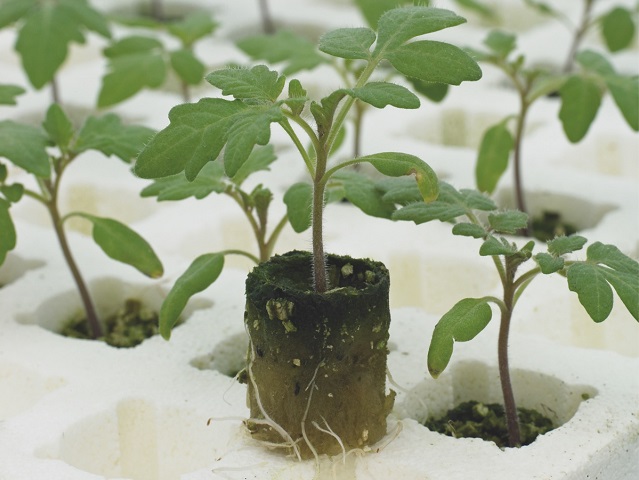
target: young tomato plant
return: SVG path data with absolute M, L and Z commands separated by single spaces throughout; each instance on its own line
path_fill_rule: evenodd
M 67 168 L 83 153 L 90 150 L 96 150 L 108 156 L 114 155 L 127 162 L 134 157 L 154 131 L 144 127 L 123 125 L 115 115 L 110 114 L 100 118 L 90 117 L 77 132 L 60 106 L 53 104 L 47 111 L 43 129 L 11 121 L 0 121 L 0 158 L 5 158 L 34 177 L 38 189 L 33 189 L 20 183 L 8 183 L 6 166 L 0 163 L 0 263 L 16 244 L 16 230 L 10 214 L 10 206 L 26 196 L 39 202 L 46 208 L 66 262 L 72 274 L 82 300 L 87 317 L 90 334 L 95 338 L 102 337 L 102 329 L 87 287 L 71 251 L 64 227 L 65 221 L 76 216 L 91 222 L 93 239 L 109 257 L 132 266 L 144 274 L 154 278 L 162 275 L 164 268 L 149 244 L 140 236 L 124 224 L 109 218 L 101 218 L 78 210 L 63 215 L 58 205 L 63 175 Z M 50 146 L 55 146 L 56 153 L 50 153 Z
M 581 70 L 569 75 L 557 75 L 543 69 L 525 68 L 523 55 L 511 58 L 516 46 L 516 36 L 500 31 L 492 31 L 485 40 L 487 51 L 472 51 L 476 58 L 494 65 L 503 71 L 514 87 L 519 97 L 519 111 L 491 127 L 485 133 L 479 149 L 476 166 L 476 183 L 481 191 L 492 193 L 501 177 L 507 168 L 511 152 L 513 153 L 513 168 L 516 205 L 518 210 L 527 213 L 522 174 L 522 153 L 523 139 L 529 112 L 533 104 L 542 97 L 558 90 L 561 97 L 560 119 L 567 138 L 574 143 L 581 141 L 587 133 L 600 107 L 603 94 L 608 90 L 628 125 L 635 131 L 639 131 L 639 77 L 618 74 L 602 54 L 589 50 L 581 51 L 576 58 Z M 514 121 L 514 136 L 508 127 Z
M 119 22 L 134 26 L 141 26 L 157 30 L 164 30 L 180 42 L 180 48 L 173 50 L 169 49 L 155 36 L 134 35 L 117 40 L 103 51 L 108 60 L 108 73 L 104 76 L 102 85 L 98 98 L 98 107 L 110 106 L 130 98 L 144 88 L 160 88 L 165 82 L 169 71 L 174 72 L 179 79 L 183 102 L 190 100 L 190 87 L 202 82 L 205 71 L 204 65 L 194 54 L 195 43 L 213 32 L 217 26 L 209 14 L 202 12 L 194 12 L 179 20 L 167 22 L 160 21 L 119 18 Z
M 492 318 L 491 303 L 500 310 L 500 325 L 498 343 L 498 364 L 509 436 L 509 445 L 513 447 L 521 445 L 521 440 L 514 393 L 510 378 L 508 348 L 508 339 L 515 306 L 530 283 L 539 275 L 557 274 L 566 278 L 569 290 L 577 293 L 579 301 L 595 322 L 601 322 L 609 316 L 613 305 L 613 288 L 633 317 L 639 321 L 639 263 L 621 252 L 617 247 L 596 242 L 589 246 L 584 260 L 566 259 L 567 255 L 582 249 L 588 240 L 581 236 L 557 237 L 547 243 L 547 250 L 533 255 L 535 242 L 531 240 L 520 248 L 507 238 L 527 225 L 527 215 L 519 211 L 499 211 L 493 201 L 476 190 L 457 190 L 441 181 L 439 198 L 429 204 L 419 201 L 414 189 L 403 184 L 385 185 L 386 199 L 408 203 L 392 216 L 397 220 L 408 220 L 419 224 L 434 220 L 454 223 L 451 233 L 483 240 L 478 254 L 491 257 L 500 278 L 503 292 L 502 298 L 491 296 L 464 299 L 455 304 L 440 320 L 434 329 L 428 353 L 428 369 L 435 379 L 444 371 L 452 355 L 454 343 L 470 341 L 486 327 Z M 536 263 L 533 267 L 521 273 L 522 266 L 531 259 Z M 479 220 L 486 215 L 487 221 Z
M 92 31 L 106 38 L 111 36 L 108 23 L 104 16 L 90 6 L 88 0 L 6 0 L 0 4 L 0 29 L 15 23 L 18 31 L 15 49 L 21 57 L 23 68 L 30 82 L 37 90 L 50 83 L 54 103 L 60 103 L 56 73 L 66 59 L 69 46 L 72 42 L 84 44 L 86 32 Z
M 445 43 L 423 40 L 408 42 L 415 37 L 460 24 L 464 19 L 447 10 L 423 7 L 411 7 L 392 10 L 383 15 L 379 22 L 377 34 L 369 28 L 344 28 L 325 34 L 319 42 L 319 49 L 330 56 L 354 60 L 364 60 L 365 65 L 354 87 L 338 89 L 319 101 L 311 101 L 298 79 L 288 82 L 288 97 L 280 98 L 286 84 L 286 78 L 262 65 L 250 69 L 228 68 L 211 73 L 206 78 L 209 83 L 221 89 L 223 96 L 233 96 L 232 100 L 221 98 L 204 98 L 197 103 L 177 106 L 169 113 L 170 125 L 155 136 L 141 153 L 135 165 L 135 173 L 144 178 L 159 178 L 184 171 L 187 179 L 194 180 L 207 163 L 222 157 L 226 175 L 233 178 L 246 162 L 255 145 L 269 144 L 271 123 L 278 124 L 290 137 L 307 169 L 312 184 L 298 187 L 297 202 L 306 208 L 307 218 L 311 219 L 314 285 L 316 292 L 324 293 L 329 287 L 326 276 L 322 227 L 327 184 L 342 168 L 367 161 L 384 175 L 397 176 L 414 174 L 424 199 L 431 200 L 438 194 L 435 174 L 429 166 L 417 157 L 403 153 L 387 152 L 356 158 L 331 166 L 327 160 L 347 116 L 357 99 L 380 109 L 388 105 L 403 108 L 417 108 L 420 100 L 404 86 L 385 82 L 370 82 L 371 75 L 384 59 L 401 73 L 424 81 L 453 84 L 481 78 L 481 71 L 475 62 L 461 50 Z M 300 129 L 313 145 L 312 154 L 306 150 L 298 134 Z M 310 109 L 316 128 L 306 120 L 305 109 Z

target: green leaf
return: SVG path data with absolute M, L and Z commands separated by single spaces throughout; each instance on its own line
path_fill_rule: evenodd
M 458 85 L 465 81 L 472 81 L 479 80 L 483 74 L 475 61 L 467 53 L 455 46 L 441 42 L 421 40 L 409 43 L 387 53 L 385 57 L 389 60 L 393 67 L 406 76 L 429 82 Z
M 607 48 L 612 52 L 616 52 L 630 46 L 635 35 L 635 23 L 633 19 L 632 14 L 629 10 L 623 7 L 617 6 L 605 15 L 601 21 L 601 32 L 604 38 Z
M 304 70 L 309 70 L 329 61 L 318 52 L 316 45 L 305 37 L 286 30 L 278 30 L 274 35 L 259 35 L 246 38 L 237 42 L 237 46 L 254 60 L 265 61 L 273 65 L 283 63 L 284 67 L 281 73 L 288 75 Z
M 489 213 L 488 218 L 489 224 L 494 231 L 509 234 L 513 234 L 520 230 L 525 229 L 528 225 L 528 216 L 526 213 L 516 210 L 507 211 L 496 213 Z
M 362 87 L 342 90 L 349 95 L 373 106 L 377 108 L 383 108 L 388 105 L 391 105 L 398 108 L 411 109 L 419 108 L 420 102 L 417 96 L 404 87 L 396 84 L 384 82 L 369 82 Z
M 293 229 L 296 233 L 300 233 L 308 229 L 311 225 L 312 186 L 307 183 L 294 183 L 285 193 L 283 200 L 287 207 L 287 211 L 288 219 Z
M 286 103 L 290 108 L 293 115 L 300 115 L 304 109 L 307 99 L 307 92 L 302 86 L 298 79 L 294 79 L 289 82 L 288 91 L 288 99 Z
M 190 85 L 197 85 L 204 79 L 205 67 L 194 55 L 190 50 L 185 49 L 181 49 L 170 53 L 170 59 L 171 65 L 182 81 Z
M 564 75 L 554 76 L 556 75 L 546 75 L 542 74 L 534 78 L 532 87 L 528 93 L 527 98 L 527 102 L 530 104 L 539 98 L 559 91 L 568 78 Z
M 24 93 L 26 91 L 21 87 L 13 85 L 0 85 L 0 105 L 16 105 L 17 103 L 15 97 Z
M 116 114 L 108 114 L 101 117 L 89 117 L 80 130 L 74 149 L 77 154 L 87 150 L 97 150 L 108 156 L 114 155 L 127 162 L 135 158 L 154 133 L 152 129 L 136 125 L 124 125 Z
M 617 271 L 613 271 L 606 269 L 604 273 L 606 279 L 611 284 L 626 307 L 633 317 L 639 321 L 639 275 Z
M 573 75 L 564 83 L 560 90 L 562 102 L 559 117 L 563 125 L 564 131 L 568 139 L 574 143 L 578 142 L 585 136 L 599 109 L 602 95 L 598 85 L 594 80 L 580 75 Z
M 24 191 L 24 185 L 17 183 L 16 184 L 6 185 L 0 185 L 0 191 L 10 203 L 15 203 L 19 201 L 23 197 Z
M 9 211 L 11 204 L 7 201 L 1 198 L 0 199 L 0 265 L 2 265 L 6 259 L 7 253 L 15 248 L 17 239 L 15 228 L 11 217 Z
M 483 242 L 478 253 L 482 256 L 491 256 L 500 255 L 507 256 L 516 254 L 518 251 L 515 245 L 509 243 L 506 239 L 502 238 L 497 238 L 491 235 Z
M 547 243 L 548 252 L 554 256 L 561 256 L 581 249 L 587 241 L 587 239 L 578 235 L 572 235 L 570 236 L 560 236 L 555 238 Z
M 406 177 L 397 177 L 395 178 L 385 178 L 377 182 L 377 187 L 384 192 L 383 200 L 387 202 L 399 205 L 405 205 L 416 202 L 423 202 L 423 199 L 418 187 L 414 179 Z
M 259 65 L 250 69 L 236 68 L 229 68 L 216 71 L 211 73 L 206 76 L 206 80 L 214 86 L 222 90 L 222 95 L 231 95 L 238 99 L 242 99 L 266 102 L 275 102 L 281 93 L 285 83 L 285 76 L 279 76 L 277 72 L 269 70 L 265 65 Z
M 603 76 L 616 74 L 614 68 L 606 58 L 606 57 L 597 52 L 590 50 L 585 50 L 578 53 L 575 58 L 577 62 L 585 69 L 595 72 Z
M 224 173 L 224 169 L 222 164 L 218 162 L 209 162 L 204 166 L 195 179 L 190 181 L 185 177 L 184 172 L 171 176 L 158 179 L 152 184 L 142 190 L 141 195 L 143 197 L 157 196 L 157 201 L 175 201 L 184 199 L 192 196 L 197 199 L 202 199 L 212 193 L 222 193 L 226 191 L 228 185 L 223 181 Z
M 408 154 L 396 152 L 386 152 L 357 158 L 359 162 L 367 162 L 371 164 L 380 172 L 385 175 L 393 177 L 397 177 L 405 175 L 414 175 L 423 199 L 427 202 L 433 201 L 437 198 L 439 190 L 437 176 L 430 166 L 422 160 L 415 156 Z
M 0 29 L 15 22 L 24 16 L 37 4 L 38 0 L 6 0 L 0 4 Z
M 20 124 L 10 121 L 0 121 L 0 157 L 4 157 L 8 159 L 17 166 L 22 168 L 28 172 L 42 178 L 48 178 L 50 175 L 50 166 L 49 157 L 46 151 L 46 147 L 48 143 L 48 138 L 41 129 L 32 126 Z
M 488 35 L 483 42 L 489 49 L 503 59 L 507 58 L 510 53 L 516 48 L 516 36 L 513 34 L 498 30 L 492 30 Z
M 0 183 L 4 183 L 6 181 L 8 174 L 8 170 L 6 166 L 2 163 L 0 163 Z
M 163 44 L 158 39 L 151 37 L 135 35 L 123 38 L 113 43 L 104 49 L 103 53 L 107 58 L 112 59 L 119 57 L 124 57 L 130 55 L 144 53 L 149 53 L 163 50 Z
M 455 0 L 458 5 L 467 9 L 474 11 L 479 14 L 488 19 L 496 17 L 496 13 L 494 9 L 476 0 Z
M 589 246 L 586 253 L 588 261 L 602 264 L 620 272 L 631 274 L 639 276 L 639 263 L 621 252 L 616 246 L 612 245 L 604 244 L 600 242 L 595 242 Z
M 73 126 L 70 120 L 62 109 L 58 104 L 52 104 L 47 111 L 43 127 L 53 142 L 60 147 L 62 151 L 66 151 L 73 136 L 74 132 Z
M 212 33 L 218 25 L 212 18 L 208 12 L 204 11 L 195 11 L 186 15 L 180 20 L 168 25 L 167 30 L 173 35 L 180 39 L 183 46 L 188 47 L 192 46 L 196 41 Z
M 428 352 L 428 368 L 431 375 L 436 378 L 445 370 L 451 358 L 455 341 L 462 342 L 470 341 L 486 327 L 492 318 L 492 311 L 487 301 L 481 298 L 468 298 L 460 301 L 440 319 L 434 330 Z
M 617 75 L 610 75 L 603 78 L 616 104 L 629 126 L 635 131 L 639 131 L 639 77 L 628 77 Z
M 449 86 L 444 83 L 437 83 L 427 82 L 417 79 L 409 77 L 405 78 L 412 84 L 414 89 L 419 93 L 423 95 L 433 102 L 441 102 L 446 96 L 448 92 Z
M 319 50 L 332 56 L 341 58 L 352 59 L 367 59 L 371 57 L 370 48 L 376 38 L 375 32 L 368 28 L 343 28 L 326 33 L 319 39 Z
M 385 12 L 379 19 L 377 27 L 378 34 L 376 46 L 373 55 L 377 57 L 381 55 L 388 59 L 387 54 L 393 51 L 412 38 L 465 23 L 465 19 L 448 10 L 436 8 L 417 6 L 412 7 L 396 8 Z
M 568 285 L 570 290 L 577 293 L 580 302 L 592 319 L 596 322 L 600 322 L 606 319 L 609 315 L 612 309 L 613 303 L 613 298 L 612 289 L 606 279 L 606 272 L 599 266 L 586 263 L 576 263 L 567 268 L 567 275 Z
M 513 137 L 507 127 L 507 121 L 503 121 L 487 130 L 484 135 L 479 149 L 475 172 L 475 176 L 478 189 L 484 192 L 493 193 L 502 175 L 507 169 L 511 151 L 514 145 Z
M 159 259 L 147 241 L 134 231 L 125 225 L 113 219 L 99 217 L 79 212 L 68 216 L 78 216 L 91 221 L 93 225 L 92 234 L 94 240 L 109 257 L 123 263 L 130 265 L 145 275 L 155 279 L 163 276 L 163 267 Z
M 65 8 L 65 13 L 74 17 L 80 26 L 81 24 L 88 29 L 97 33 L 106 38 L 110 38 L 111 36 L 108 22 L 104 15 L 91 7 L 87 0 L 59 0 L 59 4 Z
M 342 182 L 345 198 L 361 210 L 366 214 L 375 217 L 389 219 L 395 210 L 394 204 L 383 201 L 383 192 L 377 188 L 375 182 L 365 176 L 355 172 L 342 170 L 334 175 L 333 178 Z
M 487 234 L 486 229 L 480 225 L 469 223 L 463 222 L 465 223 L 459 223 L 454 225 L 452 231 L 453 235 L 467 236 L 475 238 L 484 238 Z
M 559 12 L 558 12 L 550 6 L 550 4 L 541 1 L 535 0 L 523 0 L 527 5 L 535 9 L 540 13 L 544 15 L 551 16 L 557 18 L 561 18 Z
M 538 264 L 543 274 L 549 274 L 554 273 L 564 268 L 565 262 L 563 258 L 554 256 L 547 253 L 538 253 L 534 258 Z
M 177 322 L 189 299 L 195 294 L 204 290 L 217 280 L 224 266 L 224 254 L 220 253 L 203 254 L 196 258 L 182 275 L 178 278 L 162 304 L 159 317 L 159 332 L 167 341 L 170 337 L 172 329 Z
M 260 171 L 269 170 L 269 166 L 278 158 L 275 154 L 273 145 L 267 145 L 262 147 L 256 148 L 252 151 L 247 160 L 242 165 L 231 179 L 236 185 L 240 185 L 253 173 Z
M 144 88 L 158 88 L 165 82 L 167 68 L 161 51 L 152 50 L 111 57 L 108 66 L 108 72 L 103 78 L 98 98 L 98 107 L 104 107 L 116 104 L 133 96 Z
M 355 4 L 357 5 L 369 26 L 374 29 L 377 29 L 378 22 L 383 13 L 397 7 L 402 4 L 411 3 L 409 0 L 355 0 Z

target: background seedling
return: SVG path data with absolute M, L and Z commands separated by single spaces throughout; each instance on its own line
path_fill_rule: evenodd
M 54 104 L 48 109 L 43 125 L 43 129 L 11 121 L 0 121 L 0 158 L 5 158 L 34 177 L 36 188 L 17 183 L 9 183 L 6 165 L 0 163 L 0 264 L 4 261 L 7 252 L 16 247 L 16 231 L 10 213 L 11 206 L 26 196 L 40 202 L 47 210 L 64 257 L 74 279 L 83 303 L 92 338 L 102 337 L 102 329 L 87 287 L 72 253 L 64 227 L 65 221 L 75 216 L 91 222 L 93 239 L 109 257 L 132 266 L 147 276 L 158 277 L 163 273 L 162 264 L 146 241 L 127 226 L 113 219 L 98 217 L 78 210 L 62 215 L 58 205 L 63 175 L 67 168 L 83 153 L 90 150 L 96 150 L 107 156 L 115 156 L 128 163 L 154 132 L 146 127 L 123 125 L 117 116 L 111 114 L 101 117 L 89 117 L 79 130 L 75 130 L 60 105 Z M 50 146 L 55 146 L 56 153 L 50 153 Z
M 557 237 L 547 243 L 546 251 L 534 254 L 535 242 L 530 240 L 520 248 L 507 237 L 526 227 L 528 219 L 525 213 L 518 211 L 500 211 L 491 199 L 474 190 L 458 190 L 440 181 L 440 194 L 437 200 L 428 204 L 421 201 L 413 186 L 395 182 L 387 182 L 379 187 L 386 191 L 385 198 L 406 205 L 393 214 L 394 219 L 412 221 L 419 224 L 435 220 L 454 223 L 451 233 L 483 240 L 478 254 L 491 257 L 500 278 L 503 294 L 501 298 L 490 296 L 463 299 L 454 305 L 440 320 L 434 329 L 428 353 L 428 368 L 433 377 L 439 376 L 445 369 L 452 355 L 454 343 L 470 341 L 486 327 L 492 318 L 491 303 L 500 309 L 500 325 L 498 341 L 498 363 L 509 436 L 509 447 L 521 446 L 516 404 L 509 369 L 508 342 L 514 308 L 527 287 L 539 275 L 557 274 L 566 278 L 569 290 L 576 293 L 581 304 L 594 322 L 601 322 L 609 316 L 613 305 L 613 288 L 634 319 L 639 320 L 639 263 L 621 252 L 617 247 L 596 242 L 590 245 L 583 260 L 569 259 L 565 257 L 581 249 L 588 241 L 582 236 Z M 523 273 L 519 273 L 522 265 L 532 259 L 536 265 Z

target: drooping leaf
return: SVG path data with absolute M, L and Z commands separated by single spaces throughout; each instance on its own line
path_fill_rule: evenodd
M 369 104 L 377 108 L 383 108 L 389 105 L 399 108 L 410 109 L 414 109 L 419 108 L 420 104 L 419 98 L 409 90 L 400 85 L 386 82 L 370 82 L 361 87 L 343 90 L 344 92 Z
M 601 20 L 601 32 L 607 47 L 612 52 L 616 52 L 629 46 L 634 38 L 636 29 L 632 14 L 627 8 L 617 6 L 607 13 Z
M 283 200 L 287 207 L 287 213 L 288 219 L 293 229 L 296 233 L 300 233 L 308 229 L 311 225 L 312 186 L 307 183 L 294 183 L 285 193 Z
M 19 95 L 25 93 L 25 90 L 21 87 L 13 85 L 0 85 L 0 105 L 17 105 L 15 98 Z
M 242 99 L 265 102 L 275 102 L 281 93 L 285 83 L 285 76 L 280 76 L 277 72 L 269 70 L 265 65 L 258 65 L 250 69 L 238 68 L 228 68 L 216 71 L 209 74 L 205 77 L 208 82 L 221 90 L 223 95 L 231 95 L 237 99 Z
M 581 249 L 587 241 L 587 238 L 577 235 L 573 235 L 569 236 L 559 236 L 547 242 L 548 252 L 554 256 L 561 256 Z
M 0 199 L 0 266 L 4 263 L 7 253 L 15 248 L 17 239 L 15 228 L 9 210 L 11 203 L 1 198 Z
M 368 28 L 343 28 L 326 33 L 319 39 L 319 50 L 332 56 L 341 58 L 352 59 L 368 59 L 370 56 L 370 48 L 376 38 L 375 32 Z
M 482 75 L 481 70 L 475 61 L 467 53 L 455 46 L 441 42 L 422 40 L 402 45 L 386 53 L 385 56 L 395 68 L 404 75 L 428 82 L 458 85 L 465 81 L 475 81 L 480 79 Z
M 484 192 L 493 193 L 502 175 L 507 169 L 511 151 L 514 145 L 514 140 L 507 126 L 507 122 L 503 121 L 487 130 L 484 135 L 479 149 L 475 171 L 475 176 L 478 189 Z
M 511 210 L 495 213 L 490 213 L 488 216 L 488 221 L 493 230 L 500 233 L 513 234 L 520 230 L 525 229 L 528 225 L 528 216 L 526 213 L 516 210 Z
M 273 65 L 278 64 L 284 64 L 282 72 L 285 76 L 304 70 L 310 70 L 328 61 L 325 57 L 318 52 L 316 45 L 305 37 L 286 30 L 278 30 L 274 35 L 259 35 L 248 37 L 237 42 L 237 46 L 254 60 L 265 61 Z
M 390 218 L 395 209 L 393 204 L 383 200 L 383 192 L 376 187 L 375 182 L 366 176 L 355 172 L 342 170 L 333 176 L 334 179 L 342 182 L 345 198 L 365 213 L 370 216 L 382 218 Z
M 492 318 L 492 311 L 487 301 L 481 298 L 467 298 L 460 301 L 440 319 L 434 330 L 428 352 L 428 368 L 431 375 L 436 378 L 446 369 L 453 352 L 454 341 L 464 342 L 470 341 L 486 327 Z
M 507 256 L 516 254 L 518 251 L 515 245 L 511 244 L 507 240 L 503 238 L 499 238 L 489 235 L 480 248 L 479 253 L 482 256 L 491 256 L 500 255 Z
M 212 193 L 223 193 L 227 188 L 227 183 L 223 180 L 224 174 L 224 170 L 223 165 L 219 162 L 209 162 L 204 166 L 195 179 L 189 182 L 183 172 L 172 176 L 160 178 L 142 190 L 141 197 L 147 197 L 156 196 L 158 201 L 175 201 L 184 199 L 192 196 L 197 199 L 202 199 Z
M 617 75 L 608 75 L 604 79 L 612 97 L 627 123 L 634 131 L 639 131 L 639 76 L 629 77 Z
M 0 157 L 4 157 L 8 159 L 17 166 L 22 168 L 28 172 L 42 178 L 48 178 L 50 175 L 50 166 L 49 157 L 46 151 L 46 147 L 48 143 L 48 138 L 41 129 L 29 125 L 25 125 L 8 120 L 6 121 L 0 121 Z
M 167 30 L 173 35 L 180 39 L 183 46 L 188 47 L 192 46 L 196 41 L 212 33 L 216 29 L 217 25 L 208 12 L 204 11 L 195 11 L 186 15 L 181 19 L 168 25 Z
M 607 281 L 605 271 L 596 265 L 585 263 L 577 263 L 567 268 L 567 275 L 568 285 L 570 290 L 577 293 L 579 301 L 592 319 L 596 322 L 600 322 L 606 319 L 609 315 L 612 309 L 613 303 L 613 298 L 612 289 Z
M 43 125 L 44 129 L 48 134 L 52 141 L 64 151 L 67 149 L 74 133 L 74 129 L 70 120 L 62 109 L 58 104 L 52 104 L 47 111 Z
M 574 143 L 578 142 L 585 136 L 597 113 L 601 103 L 602 94 L 597 83 L 591 79 L 587 77 L 579 75 L 573 75 L 563 84 L 560 90 L 562 102 L 559 117 L 562 123 L 564 131 L 568 139 Z
M 181 80 L 190 85 L 197 85 L 204 79 L 205 67 L 195 56 L 189 49 L 182 49 L 171 52 L 170 56 L 170 60 L 173 70 L 177 73 Z
M 93 223 L 92 235 L 95 242 L 109 257 L 123 263 L 130 265 L 145 275 L 154 278 L 162 277 L 164 267 L 148 242 L 138 234 L 127 226 L 120 222 L 109 218 L 102 218 L 80 212 L 72 214 L 86 219 Z
M 488 35 L 483 42 L 489 49 L 503 59 L 507 58 L 510 53 L 516 48 L 516 36 L 513 34 L 499 30 L 492 30 Z
M 485 228 L 480 225 L 464 222 L 458 223 L 453 226 L 452 233 L 455 235 L 467 236 L 475 238 L 482 238 L 486 236 L 487 232 Z
M 172 328 L 175 326 L 189 299 L 195 294 L 204 290 L 217 280 L 224 266 L 224 254 L 220 253 L 212 253 L 202 255 L 196 258 L 187 269 L 176 281 L 161 306 L 159 318 L 159 332 L 167 341 L 170 337 Z
M 130 162 L 142 149 L 155 132 L 151 129 L 143 126 L 123 124 L 118 116 L 114 114 L 107 114 L 101 117 L 89 117 L 81 128 L 76 142 L 73 148 L 76 154 L 90 149 L 99 151 L 108 156 L 114 155 L 126 162 Z
M 563 258 L 554 256 L 547 253 L 538 253 L 534 258 L 538 264 L 543 274 L 549 274 L 554 273 L 560 270 L 564 267 L 565 262 Z
M 386 58 L 388 53 L 392 52 L 409 40 L 415 37 L 458 25 L 464 23 L 465 19 L 448 10 L 436 8 L 417 6 L 412 7 L 396 8 L 385 12 L 380 18 L 377 26 L 378 36 L 373 55 L 378 57 L 381 53 Z

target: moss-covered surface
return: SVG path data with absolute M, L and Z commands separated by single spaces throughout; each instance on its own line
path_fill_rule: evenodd
M 342 452 L 342 445 L 327 431 L 332 430 L 347 450 L 374 443 L 386 435 L 386 418 L 392 407 L 394 395 L 387 395 L 385 387 L 388 332 L 390 321 L 388 272 L 382 263 L 329 255 L 328 264 L 331 289 L 324 294 L 314 293 L 311 282 L 311 258 L 308 252 L 291 252 L 259 265 L 249 275 L 246 282 L 247 304 L 245 319 L 251 342 L 249 347 L 247 372 L 248 398 L 252 419 L 264 419 L 267 414 L 279 428 L 248 420 L 247 426 L 255 438 L 280 445 L 292 440 L 303 457 L 312 456 L 311 444 L 317 453 L 335 454 Z M 282 428 L 289 438 L 285 439 Z
M 543 241 L 548 241 L 553 239 L 557 236 L 568 236 L 577 232 L 577 230 L 573 225 L 563 221 L 560 214 L 556 212 L 544 211 L 542 217 L 533 218 L 531 225 L 531 233 L 534 238 Z
M 456 407 L 448 411 L 444 417 L 437 419 L 428 419 L 424 425 L 431 430 L 458 438 L 479 438 L 496 443 L 501 449 L 508 446 L 508 434 L 503 406 L 498 404 L 485 404 L 474 401 L 469 401 L 460 404 Z M 555 428 L 551 420 L 534 410 L 518 408 L 522 445 L 527 445 L 533 442 L 537 437 Z
M 139 300 L 127 299 L 123 307 L 103 321 L 103 326 L 105 334 L 98 339 L 112 346 L 120 348 L 128 348 L 136 346 L 146 339 L 158 333 L 158 313 L 144 306 Z M 87 318 L 80 315 L 66 323 L 60 332 L 61 335 L 73 338 L 90 339 Z

